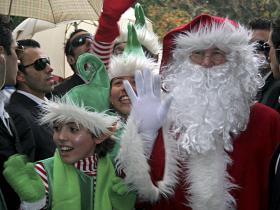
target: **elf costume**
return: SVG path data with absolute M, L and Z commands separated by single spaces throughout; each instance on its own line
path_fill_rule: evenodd
M 98 157 L 96 154 L 79 161 L 73 165 L 64 163 L 57 150 L 54 157 L 37 162 L 35 167 L 38 174 L 34 173 L 34 165 L 19 155 L 13 156 L 5 163 L 5 168 L 4 175 L 11 185 L 22 199 L 22 209 L 40 209 L 67 210 L 87 210 L 107 210 L 111 209 L 124 210 L 133 209 L 135 198 L 134 193 L 128 193 L 127 187 L 123 184 L 121 179 L 116 176 L 114 167 L 107 153 L 104 157 Z M 112 134 L 108 129 L 119 119 L 104 112 L 108 110 L 108 102 L 101 99 L 109 97 L 109 82 L 104 65 L 101 60 L 91 54 L 86 53 L 80 56 L 77 63 L 80 74 L 86 82 L 86 83 L 72 89 L 61 99 L 55 99 L 55 101 L 49 101 L 44 107 L 44 112 L 40 122 L 52 124 L 56 122 L 66 123 L 73 122 L 81 125 L 89 130 L 94 136 L 99 137 L 103 134 Z M 85 168 L 80 165 L 84 163 L 88 163 Z M 86 94 L 91 91 L 91 95 Z M 83 68 L 87 65 L 87 69 Z
M 135 21 L 134 23 L 138 39 L 143 48 L 145 48 L 150 54 L 154 56 L 158 56 L 160 54 L 162 47 L 159 41 L 159 39 L 157 35 L 150 29 L 148 29 L 148 27 L 146 23 L 146 19 L 143 8 L 142 7 L 139 3 L 136 3 L 134 7 Z M 120 24 L 119 28 L 120 32 L 120 34 L 116 39 L 114 43 L 116 45 L 120 44 L 121 43 L 126 43 L 128 39 L 128 35 L 127 24 L 126 21 L 124 24 Z
M 111 82 L 115 77 L 129 76 L 134 77 L 136 71 L 148 70 L 152 72 L 157 70 L 157 62 L 152 58 L 146 56 L 142 48 L 144 45 L 152 54 L 158 54 L 160 47 L 159 43 L 158 38 L 153 32 L 148 31 L 145 24 L 145 16 L 141 6 L 138 2 L 135 6 L 135 25 L 128 23 L 125 31 L 123 25 L 121 28 L 121 35 L 117 39 L 115 43 L 122 42 L 126 43 L 123 53 L 120 55 L 113 55 L 108 69 L 109 78 Z M 113 151 L 110 154 L 113 161 L 118 154 L 120 142 L 120 137 L 122 134 L 125 126 L 126 120 L 124 118 L 122 113 L 115 113 L 120 117 L 122 122 L 120 127 L 115 134 L 116 140 L 116 144 Z

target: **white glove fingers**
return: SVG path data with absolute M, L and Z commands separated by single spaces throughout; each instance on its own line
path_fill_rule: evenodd
M 137 97 L 133 89 L 128 81 L 129 80 L 125 80 L 123 81 L 124 87 L 129 98 L 132 104 L 132 105 L 136 103 L 137 99 Z
M 154 95 L 158 98 L 162 97 L 161 96 L 161 80 L 159 75 L 154 75 L 153 78 L 153 89 Z
M 162 103 L 159 109 L 159 112 L 158 112 L 160 120 L 163 121 L 165 118 L 170 108 L 171 104 L 173 100 L 173 98 L 171 95 L 167 97 Z
M 142 97 L 144 94 L 144 82 L 143 77 L 141 71 L 136 71 L 135 76 L 135 80 L 137 93 L 138 97 Z
M 153 93 L 153 76 L 150 70 L 145 70 L 143 71 L 144 85 L 144 90 L 146 94 L 152 95 Z

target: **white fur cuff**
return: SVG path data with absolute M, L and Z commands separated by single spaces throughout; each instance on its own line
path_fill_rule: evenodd
M 44 196 L 44 198 L 36 202 L 31 203 L 29 202 L 22 201 L 20 208 L 22 210 L 39 210 L 43 208 L 46 204 L 46 196 Z

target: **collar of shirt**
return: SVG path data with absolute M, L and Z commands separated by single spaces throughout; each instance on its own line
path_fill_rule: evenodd
M 4 115 L 4 117 L 8 117 L 8 113 L 6 112 L 4 108 L 5 106 L 5 105 L 9 99 L 9 98 L 7 94 L 5 94 L 5 90 L 3 89 L 4 90 L 0 90 L 0 115 L 1 119 Z
M 85 173 L 90 176 L 96 176 L 97 170 L 97 165 L 98 159 L 96 154 L 94 155 L 93 155 L 84 159 L 80 160 L 73 165 L 79 170 Z
M 26 96 L 35 102 L 39 105 L 40 105 L 45 102 L 49 100 L 45 97 L 44 96 L 44 100 L 43 100 L 40 98 L 36 96 L 25 91 L 19 90 L 17 90 L 17 92 Z
M 13 135 L 10 128 L 8 121 L 9 115 L 5 110 L 5 104 L 7 100 L 8 102 L 9 98 L 5 93 L 5 90 L 4 89 L 0 91 L 0 117 L 3 123 L 7 129 L 10 134 L 10 135 L 14 136 Z
M 263 77 L 264 82 L 272 73 L 270 70 L 268 73 L 266 73 Z

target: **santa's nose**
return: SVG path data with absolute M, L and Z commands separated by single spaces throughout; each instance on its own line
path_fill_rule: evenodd
M 204 56 L 202 60 L 201 65 L 204 67 L 209 68 L 213 66 L 213 62 L 210 56 Z

